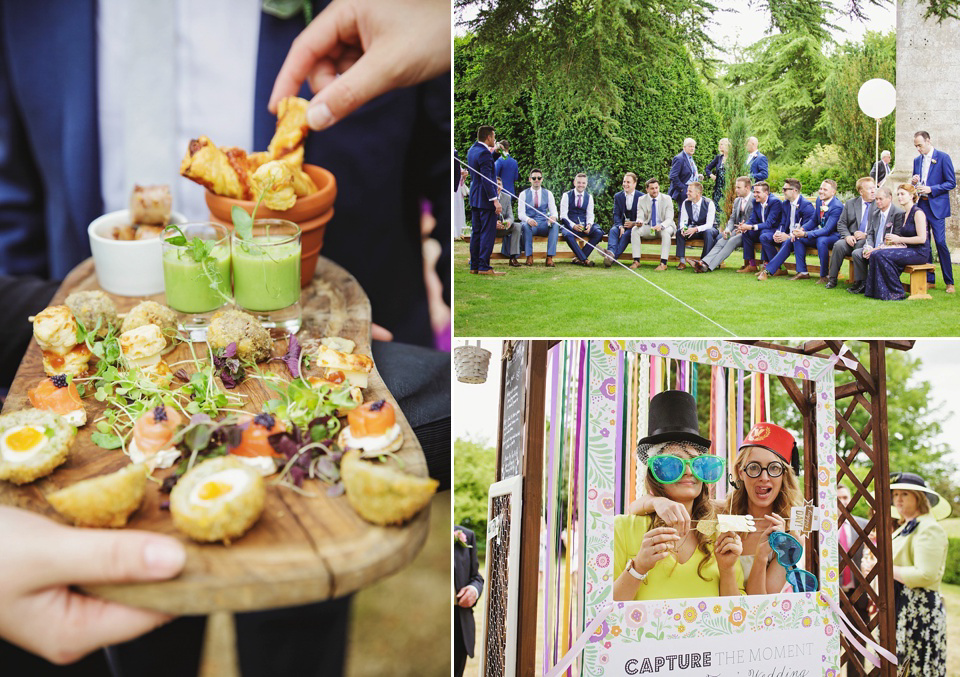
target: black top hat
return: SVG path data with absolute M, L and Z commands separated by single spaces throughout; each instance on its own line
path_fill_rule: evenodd
M 639 441 L 638 445 L 647 445 L 665 442 L 691 442 L 709 449 L 711 440 L 700 436 L 696 402 L 693 396 L 686 392 L 677 390 L 667 390 L 654 396 L 649 403 L 648 422 L 648 435 Z

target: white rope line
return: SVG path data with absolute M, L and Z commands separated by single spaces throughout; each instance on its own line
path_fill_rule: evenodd
M 662 293 L 714 325 L 731 336 L 737 337 L 736 333 L 730 330 L 644 276 L 617 259 L 613 259 L 613 262 L 655 288 Z M 460 165 L 489 183 L 495 183 L 459 158 L 454 158 Z M 584 243 L 589 243 L 589 241 L 566 227 L 559 220 L 555 221 L 559 227 Z M 549 215 L 530 205 L 526 205 L 527 209 L 535 212 L 549 219 Z M 512 198 L 519 201 L 519 197 L 502 188 L 500 190 Z M 603 252 L 597 246 L 593 247 L 605 257 L 612 258 L 608 253 Z

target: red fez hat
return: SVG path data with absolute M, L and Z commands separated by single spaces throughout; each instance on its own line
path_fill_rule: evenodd
M 766 449 L 776 454 L 794 469 L 795 474 L 799 474 L 799 456 L 795 439 L 790 432 L 780 426 L 767 422 L 762 422 L 754 425 L 740 446 L 738 453 L 745 448 L 754 446 Z

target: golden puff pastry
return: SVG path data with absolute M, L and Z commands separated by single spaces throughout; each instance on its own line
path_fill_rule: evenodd
M 351 385 L 363 388 L 368 387 L 368 376 L 373 368 L 373 360 L 366 355 L 342 352 L 321 344 L 316 353 L 316 366 L 326 368 L 324 375 L 327 380 L 336 380 L 341 377 L 346 379 Z M 339 376 L 334 372 L 340 372 Z
M 284 211 L 290 209 L 295 204 L 297 196 L 294 190 L 292 173 L 287 166 L 277 161 L 270 161 L 258 168 L 251 177 L 252 187 L 257 198 L 266 192 L 263 203 L 267 208 L 277 211 Z
M 130 464 L 120 470 L 110 474 L 87 479 L 47 495 L 47 500 L 59 514 L 76 526 L 99 528 L 117 528 L 125 526 L 129 518 L 141 505 L 146 491 L 147 468 L 146 464 Z
M 304 150 L 302 146 L 301 147 L 282 157 L 276 160 L 290 168 L 293 178 L 293 186 L 297 197 L 302 197 L 317 191 L 316 185 L 310 176 L 302 170 Z
M 123 332 L 119 337 L 121 350 L 126 360 L 133 366 L 144 368 L 155 364 L 160 361 L 160 354 L 166 345 L 166 341 L 159 326 L 152 324 L 148 324 Z
M 278 103 L 277 124 L 274 135 L 269 144 L 267 151 L 271 158 L 276 160 L 302 147 L 309 129 L 306 117 L 308 101 L 299 97 L 291 96 L 283 99 Z
M 215 146 L 208 137 L 202 136 L 191 141 L 186 154 L 181 162 L 180 171 L 181 175 L 205 187 L 218 195 L 238 199 L 252 199 L 248 192 L 249 188 L 245 186 L 234 163 L 237 162 L 237 153 L 234 154 L 234 162 L 232 162 L 225 151 Z
M 406 474 L 388 465 L 361 459 L 359 450 L 352 450 L 345 453 L 341 462 L 341 475 L 347 498 L 354 510 L 364 519 L 378 525 L 401 524 L 416 515 L 430 500 L 439 484 L 436 480 Z
M 47 307 L 33 318 L 33 333 L 36 340 L 43 351 L 63 355 L 71 351 L 77 344 L 77 325 L 73 314 L 69 307 L 65 305 Z

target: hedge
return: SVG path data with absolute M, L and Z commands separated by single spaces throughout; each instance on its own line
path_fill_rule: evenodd
M 641 191 L 645 179 L 655 176 L 660 179 L 662 192 L 667 193 L 671 160 L 681 150 L 684 137 L 697 139 L 696 164 L 702 172 L 716 154 L 717 142 L 723 135 L 719 118 L 709 92 L 702 82 L 686 52 L 679 46 L 668 66 L 639 81 L 631 74 L 641 67 L 637 64 L 624 64 L 624 77 L 618 84 L 624 99 L 623 109 L 616 117 L 619 128 L 604 130 L 596 119 L 586 114 L 575 120 L 566 119 L 534 96 L 522 92 L 514 101 L 494 101 L 490 96 L 470 90 L 464 85 L 471 75 L 482 71 L 482 57 L 469 57 L 463 46 L 468 39 L 457 39 L 455 46 L 455 91 L 454 138 L 462 158 L 475 138 L 479 124 L 494 124 L 498 138 L 508 138 L 511 143 L 511 153 L 520 165 L 521 181 L 517 190 L 527 189 L 525 175 L 535 166 L 544 171 L 543 185 L 553 191 L 559 204 L 561 193 L 571 188 L 574 175 L 579 172 L 587 172 L 589 189 L 595 197 L 595 220 L 601 228 L 608 231 L 612 221 L 613 197 L 621 188 L 623 174 L 629 170 L 639 175 Z M 711 197 L 713 186 L 708 180 L 704 193 Z
M 948 538 L 948 549 L 944 576 L 943 581 L 949 584 L 960 585 L 960 538 Z

